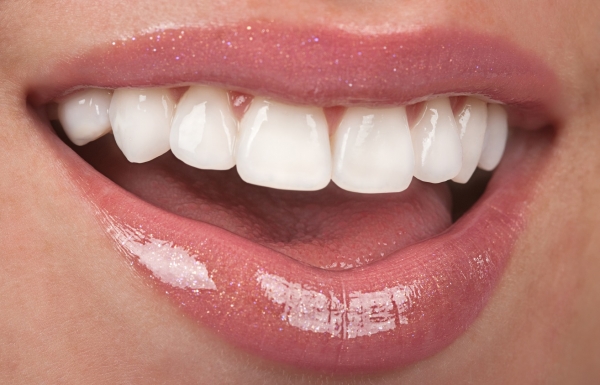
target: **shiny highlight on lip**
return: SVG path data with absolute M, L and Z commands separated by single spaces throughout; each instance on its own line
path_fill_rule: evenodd
M 191 254 L 183 248 L 175 245 L 171 242 L 154 238 L 146 234 L 141 230 L 123 226 L 114 225 L 108 220 L 107 232 L 111 235 L 126 254 L 133 256 L 135 260 L 150 271 L 154 277 L 167 285 L 182 289 L 199 290 L 217 290 L 216 285 L 210 277 L 205 265 L 197 259 L 195 255 Z
M 290 282 L 279 276 L 262 272 L 257 272 L 256 279 L 267 298 L 271 300 L 274 304 L 283 305 L 281 319 L 290 325 L 304 331 L 311 331 L 315 333 L 325 333 L 338 338 L 349 339 L 381 333 L 392 330 L 398 326 L 408 324 L 408 319 L 405 315 L 412 302 L 413 298 L 420 296 L 418 285 L 414 283 L 408 286 L 400 285 L 372 292 L 364 292 L 359 291 L 344 293 L 344 297 L 339 298 L 333 293 L 327 294 L 295 282 Z

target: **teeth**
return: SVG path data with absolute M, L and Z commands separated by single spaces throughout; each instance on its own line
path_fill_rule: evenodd
M 487 171 L 491 171 L 497 167 L 503 155 L 506 144 L 508 133 L 508 125 L 507 114 L 504 108 L 497 104 L 490 104 L 488 107 L 487 128 L 484 141 L 482 153 L 479 162 L 479 168 Z
M 115 90 L 109 109 L 109 114 L 116 143 L 130 162 L 141 163 L 149 161 L 165 153 L 170 149 L 169 140 L 170 125 L 173 115 L 174 103 L 167 88 L 134 89 L 124 88 Z
M 413 176 L 425 182 L 440 183 L 451 179 L 458 183 L 467 183 L 477 167 L 490 171 L 497 167 L 504 153 L 508 134 L 507 112 L 499 104 L 490 104 L 473 97 L 467 97 L 459 111 L 453 114 L 449 97 L 440 97 L 426 101 L 413 126 L 409 127 L 405 106 L 382 108 L 351 107 L 347 109 L 330 142 L 328 123 L 322 108 L 317 107 L 288 105 L 255 96 L 240 123 L 235 116 L 226 90 L 205 86 L 191 86 L 176 105 L 168 88 L 122 88 L 115 91 L 91 88 L 73 93 L 58 104 L 58 117 L 67 136 L 75 145 L 85 145 L 112 130 L 117 144 L 129 162 L 140 163 L 147 162 L 169 151 L 186 164 L 202 169 L 226 170 L 236 166 L 241 178 L 251 184 L 286 190 L 313 191 L 326 187 L 331 180 L 343 189 L 360 193 L 387 193 L 404 191 L 410 184 Z
M 333 138 L 333 181 L 340 187 L 349 191 L 364 193 L 378 193 L 399 192 L 405 190 L 409 185 L 412 179 L 414 167 L 414 153 L 405 108 L 401 107 L 376 109 L 354 107 L 347 110 Z
M 459 183 L 467 183 L 476 169 L 481 155 L 486 128 L 487 114 L 487 105 L 484 101 L 471 97 L 466 99 L 464 106 L 455 116 L 459 131 L 462 149 L 462 167 L 458 175 L 452 180 Z
M 438 98 L 427 101 L 423 111 L 411 131 L 413 147 L 415 154 L 415 177 L 425 182 L 440 183 L 453 178 L 460 172 L 462 164 L 462 149 L 458 130 L 448 98 Z
M 75 144 L 81 146 L 99 138 L 110 131 L 111 127 L 108 110 L 111 101 L 112 91 L 103 89 L 97 89 L 91 88 L 76 92 L 72 94 L 59 104 L 58 113 L 59 119 L 64 130 L 69 139 Z
M 194 86 L 189 89 L 178 103 L 170 135 L 170 142 L 171 150 L 175 156 L 187 164 L 202 169 L 226 170 L 235 166 L 234 151 L 234 145 L 238 129 L 236 121 L 230 109 L 226 91 L 210 87 Z
M 255 97 L 241 122 L 236 158 L 237 169 L 242 179 L 249 183 L 278 189 L 310 191 L 322 189 L 329 183 L 331 176 L 331 157 L 327 123 L 323 110 L 316 107 L 292 106 Z

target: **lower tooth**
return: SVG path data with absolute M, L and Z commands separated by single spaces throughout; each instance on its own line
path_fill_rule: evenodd
M 58 109 L 58 116 L 65 133 L 74 144 L 82 146 L 110 132 L 111 126 L 108 113 L 109 106 L 111 102 L 112 91 L 103 89 L 90 88 L 73 93 L 60 103 Z
M 412 179 L 414 167 L 414 155 L 405 107 L 375 109 L 356 107 L 350 107 L 346 112 L 333 138 L 333 172 L 332 179 L 340 187 L 349 191 L 364 193 L 376 193 L 399 192 L 405 190 L 409 185 Z
M 236 156 L 237 169 L 242 179 L 249 183 L 278 189 L 311 191 L 325 188 L 331 179 L 331 156 L 327 122 L 322 109 L 317 107 L 291 106 L 267 100 L 263 98 L 255 98 L 241 121 Z
M 425 102 L 424 110 L 411 131 L 412 141 L 415 154 L 415 169 L 414 176 L 422 181 L 432 183 L 440 183 L 452 179 L 460 172 L 462 164 L 462 149 L 457 126 L 453 114 L 449 98 L 437 98 Z
M 462 150 L 462 167 L 460 173 L 452 180 L 459 183 L 467 183 L 477 167 L 481 155 L 487 122 L 487 105 L 484 101 L 471 97 L 466 99 L 464 106 L 456 116 L 456 121 L 459 128 Z
M 487 127 L 481 156 L 478 167 L 487 171 L 491 171 L 496 168 L 500 161 L 504 152 L 508 134 L 508 123 L 507 114 L 504 108 L 497 104 L 489 104 L 488 108 Z
M 136 89 L 123 88 L 115 90 L 109 111 L 110 118 L 116 142 L 129 162 L 140 163 L 150 161 L 170 150 L 169 139 L 170 126 L 173 114 L 174 103 L 167 88 Z
M 197 86 L 192 86 L 178 103 L 170 135 L 170 142 L 171 150 L 175 156 L 187 164 L 202 169 L 227 170 L 235 165 L 233 150 L 238 128 L 237 123 L 230 109 L 227 92 L 223 90 L 209 87 Z

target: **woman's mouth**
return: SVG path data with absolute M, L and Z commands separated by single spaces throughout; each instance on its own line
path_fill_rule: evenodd
M 536 176 L 551 146 L 552 127 L 560 115 L 556 80 L 541 62 L 500 39 L 457 31 L 430 30 L 398 35 L 360 35 L 328 29 L 305 30 L 263 22 L 227 28 L 160 30 L 115 42 L 74 62 L 59 64 L 50 81 L 41 78 L 32 85 L 29 100 L 34 106 L 58 103 L 56 131 L 79 156 L 56 140 L 57 153 L 107 233 L 134 267 L 187 314 L 231 343 L 270 359 L 299 367 L 337 372 L 377 370 L 402 366 L 433 355 L 451 343 L 471 325 L 485 305 L 526 223 L 527 203 L 535 192 Z M 466 195 L 477 195 L 467 212 L 458 214 L 456 207 Z M 478 191 L 482 174 L 487 187 L 482 196 Z M 500 163 L 493 175 L 474 171 L 479 167 L 490 172 Z M 453 181 L 467 186 L 458 191 Z

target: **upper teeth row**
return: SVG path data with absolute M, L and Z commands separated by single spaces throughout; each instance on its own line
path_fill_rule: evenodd
M 407 189 L 413 176 L 425 182 L 437 183 L 450 180 L 466 184 L 477 166 L 486 170 L 493 170 L 502 158 L 507 136 L 507 116 L 503 107 L 468 96 L 460 111 L 453 112 L 449 98 L 441 97 L 426 101 L 413 126 L 409 127 L 405 106 L 382 108 L 349 107 L 331 139 L 323 108 L 288 105 L 256 96 L 241 121 L 235 119 L 226 90 L 205 86 L 191 86 L 176 105 L 168 88 L 124 88 L 113 91 L 89 88 L 72 94 L 59 104 L 59 117 L 65 132 L 73 143 L 82 145 L 96 139 L 112 130 L 117 144 L 130 162 L 147 162 L 171 150 L 176 157 L 195 168 L 225 170 L 236 165 L 241 178 L 249 183 L 280 189 L 297 190 L 321 190 L 332 180 L 343 189 L 364 193 L 398 192 Z

